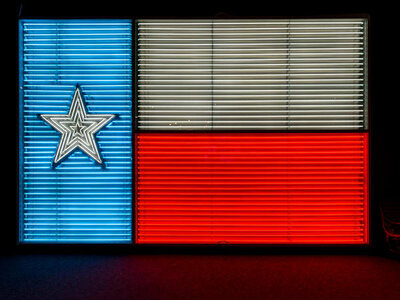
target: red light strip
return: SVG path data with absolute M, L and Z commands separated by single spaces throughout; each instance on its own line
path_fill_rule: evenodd
M 141 133 L 136 135 L 136 242 L 146 244 L 213 244 L 222 243 L 245 244 L 368 244 L 368 133 L 167 133 Z

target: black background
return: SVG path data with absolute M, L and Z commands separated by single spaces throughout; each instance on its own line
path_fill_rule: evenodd
M 372 251 L 379 252 L 385 248 L 379 212 L 379 204 L 390 199 L 400 200 L 400 126 L 399 65 L 400 17 L 394 1 L 390 4 L 385 4 L 378 0 L 375 5 L 364 2 L 340 1 L 298 2 L 282 1 L 241 1 L 237 2 L 199 1 L 174 2 L 168 1 L 127 1 L 115 0 L 103 2 L 99 1 L 82 1 L 70 0 L 38 1 L 15 1 L 13 8 L 7 12 L 2 4 L 3 25 L 0 33 L 7 38 L 2 40 L 2 60 L 3 74 L 0 112 L 4 117 L 0 119 L 2 123 L 1 129 L 3 138 L 0 146 L 3 152 L 1 158 L 2 189 L 0 217 L 2 234 L 0 238 L 1 249 L 9 253 L 39 251 L 60 252 L 64 251 L 66 247 L 17 247 L 17 219 L 18 155 L 17 151 L 18 131 L 18 18 L 138 18 L 142 17 L 167 18 L 202 18 L 225 17 L 229 18 L 310 17 L 369 17 L 369 100 L 371 144 L 371 179 Z M 201 252 L 208 251 L 223 253 L 239 251 L 247 253 L 272 251 L 271 247 L 219 248 L 188 247 L 183 250 L 169 247 L 167 251 Z M 287 247 L 278 251 L 292 253 L 319 253 L 326 252 L 359 251 L 359 249 L 315 248 L 297 248 Z M 136 252 L 130 247 L 70 247 L 66 251 L 121 251 Z M 166 251 L 156 247 L 145 251 Z

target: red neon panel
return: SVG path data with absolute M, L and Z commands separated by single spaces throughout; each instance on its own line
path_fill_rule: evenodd
M 221 243 L 244 244 L 368 244 L 368 133 L 167 133 L 141 133 L 136 135 L 136 242 L 143 244 L 216 244 Z

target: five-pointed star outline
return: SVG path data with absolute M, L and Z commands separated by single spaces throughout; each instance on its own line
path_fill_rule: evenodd
M 42 119 L 62 134 L 58 146 L 54 159 L 53 164 L 57 164 L 75 149 L 80 148 L 81 150 L 100 164 L 102 164 L 102 162 L 95 139 L 95 134 L 116 116 L 113 114 L 87 114 L 80 88 L 77 84 L 73 97 L 68 114 L 44 114 L 40 115 Z

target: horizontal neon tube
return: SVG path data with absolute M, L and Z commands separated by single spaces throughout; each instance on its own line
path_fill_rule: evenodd
M 233 37 L 221 38 L 213 38 L 213 41 L 223 41 L 219 44 L 223 46 L 225 41 L 232 41 L 237 42 L 238 45 L 241 45 L 243 41 L 274 41 L 269 43 L 271 46 L 294 45 L 340 45 L 363 45 L 363 42 L 357 42 L 353 41 L 347 42 L 342 42 L 347 39 L 335 39 L 329 42 L 316 42 L 312 40 L 312 42 L 305 41 L 309 39 L 299 39 L 298 38 L 299 42 L 293 41 L 292 37 L 284 38 L 278 38 L 278 39 L 267 37 L 246 37 L 238 38 L 234 36 Z M 186 42 L 189 44 L 193 41 L 210 41 L 210 36 L 200 37 L 196 35 L 189 34 L 193 37 L 189 38 L 183 37 L 167 37 L 164 35 L 160 35 L 163 37 L 141 37 L 138 39 L 141 44 L 146 44 L 145 41 L 163 41 Z M 362 40 L 362 37 L 357 37 L 353 40 Z M 141 36 L 145 36 L 149 34 L 141 34 Z M 285 42 L 276 42 L 276 40 L 283 41 Z M 154 36 L 156 34 L 150 34 L 150 36 Z M 264 45 L 267 43 L 261 43 Z M 331 40 L 331 38 L 326 39 Z
M 258 25 L 255 27 L 239 27 L 239 30 L 281 30 L 285 31 L 289 28 L 291 30 L 305 30 L 328 29 L 362 29 L 362 26 L 334 26 L 338 24 L 332 23 L 324 23 L 328 26 L 319 26 L 297 27 L 307 23 L 292 21 L 287 23 L 281 22 L 271 23 L 255 22 L 251 24 Z M 152 27 L 153 23 L 143 22 L 139 22 L 141 29 L 146 30 L 179 30 L 188 31 L 205 30 L 199 27 L 181 26 L 172 27 L 169 25 L 174 24 L 168 22 L 164 23 L 158 23 L 163 25 L 167 27 Z M 221 25 L 227 25 L 227 23 L 221 23 L 216 20 L 211 23 L 196 23 L 200 25 L 208 24 L 214 26 L 214 30 L 238 30 L 238 26 L 245 24 L 249 25 L 252 23 L 244 23 L 239 21 L 236 23 L 231 23 L 231 25 L 235 25 L 235 27 L 225 27 Z M 264 24 L 276 25 L 280 25 L 284 24 L 284 27 L 273 27 L 259 26 Z M 193 23 L 185 23 L 185 25 L 193 25 Z M 349 23 L 353 24 L 362 25 L 360 23 Z M 308 24 L 317 25 L 316 23 L 312 23 L 308 23 Z M 174 23 L 176 24 L 180 25 L 183 23 Z
M 360 129 L 364 127 L 363 125 L 311 125 L 307 126 L 303 125 L 298 125 L 296 126 L 290 126 L 290 128 L 295 129 L 329 129 L 333 130 L 346 129 Z M 199 129 L 203 128 L 200 126 L 189 126 L 185 125 L 184 128 L 181 128 L 179 124 L 174 126 L 170 126 L 170 128 L 163 126 L 141 126 L 141 129 L 164 130 L 169 130 L 174 127 L 181 130 L 182 129 L 187 130 L 192 129 Z M 238 129 L 245 129 L 243 130 L 252 129 L 256 129 L 254 130 L 260 129 L 260 126 L 253 126 L 239 125 L 235 126 L 231 125 L 227 126 L 218 125 L 213 127 L 215 128 L 218 127 L 218 129 L 225 129 L 229 130 L 233 128 Z M 289 126 L 267 126 L 263 125 L 261 129 L 278 129 L 287 130 Z M 204 126 L 203 129 L 209 129 L 209 126 Z
M 236 26 L 241 25 L 301 25 L 305 24 L 312 25 L 328 24 L 326 25 L 341 24 L 363 24 L 362 20 L 352 19 L 346 20 L 336 20 L 332 19 L 328 20 L 319 20 L 319 19 L 311 21 L 305 20 L 276 20 L 272 21 L 258 20 L 257 21 L 253 20 L 211 20 L 213 21 L 207 20 L 202 21 L 196 20 L 197 21 L 177 20 L 153 20 L 140 20 L 139 26 L 146 27 L 146 26 L 163 25 L 167 26 L 174 25 L 178 25 L 182 26 L 189 25 L 232 25 Z

